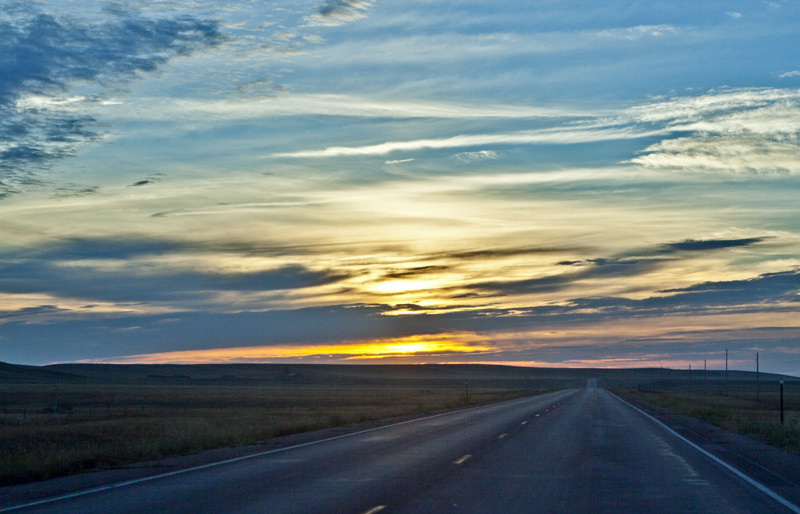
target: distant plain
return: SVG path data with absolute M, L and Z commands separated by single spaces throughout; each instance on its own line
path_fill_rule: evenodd
M 787 381 L 787 423 L 781 427 L 776 421 L 778 375 L 760 374 L 760 401 L 755 400 L 755 373 L 730 372 L 726 386 L 723 372 L 681 371 L 655 368 L 618 370 L 598 369 L 555 369 L 476 365 L 282 365 L 278 364 L 172 365 L 107 365 L 71 364 L 37 367 L 0 364 L 0 485 L 19 484 L 93 470 L 125 467 L 134 463 L 196 453 L 209 449 L 261 443 L 278 436 L 489 403 L 552 390 L 585 386 L 587 378 L 598 378 L 598 386 L 621 391 L 634 400 L 693 416 L 800 453 L 800 423 L 800 379 Z

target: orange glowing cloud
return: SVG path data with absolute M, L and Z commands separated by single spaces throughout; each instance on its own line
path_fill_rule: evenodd
M 378 340 L 331 345 L 318 345 L 298 346 L 284 345 L 179 351 L 138 355 L 92 361 L 90 362 L 119 363 L 163 364 L 169 363 L 184 364 L 260 362 L 264 363 L 291 360 L 311 362 L 315 359 L 330 361 L 344 361 L 406 357 L 412 360 L 414 356 L 428 356 L 454 354 L 477 354 L 494 350 L 493 348 L 455 339 L 464 339 L 465 334 L 455 334 L 454 337 L 437 336 L 433 337 L 416 336 L 400 339 Z

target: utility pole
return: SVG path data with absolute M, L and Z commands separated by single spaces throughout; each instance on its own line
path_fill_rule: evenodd
M 784 423 L 784 380 L 780 379 L 782 380 L 779 380 L 780 388 L 780 422 L 782 426 Z
M 704 359 L 704 389 L 707 394 L 708 384 L 707 365 L 707 361 L 708 360 Z
M 690 394 L 692 391 L 692 367 L 690 363 L 689 365 L 689 386 Z
M 757 376 L 756 374 L 757 382 L 757 402 L 760 402 L 760 380 L 759 359 L 759 355 L 757 351 L 756 356 L 756 368 Z

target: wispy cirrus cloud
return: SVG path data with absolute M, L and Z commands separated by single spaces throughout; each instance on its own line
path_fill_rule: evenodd
M 494 58 L 499 59 L 526 56 L 538 56 L 556 54 L 567 54 L 600 48 L 622 49 L 634 44 L 651 44 L 691 37 L 694 32 L 690 29 L 666 25 L 637 25 L 628 27 L 584 30 L 545 31 L 531 32 L 519 31 L 481 32 L 477 33 L 463 32 L 439 32 L 434 34 L 414 33 L 400 35 L 390 38 L 379 37 L 372 39 L 366 48 L 362 42 L 347 41 L 318 50 L 315 55 L 334 60 L 338 63 L 387 64 L 397 65 L 413 63 L 423 65 L 471 61 Z M 356 14 L 361 12 L 350 8 L 349 13 Z
M 483 145 L 538 144 L 574 144 L 650 137 L 666 133 L 661 130 L 649 130 L 632 127 L 584 128 L 575 126 L 561 128 L 524 131 L 501 134 L 487 134 L 461 135 L 445 138 L 402 141 L 392 141 L 378 144 L 354 147 L 330 147 L 319 150 L 309 150 L 271 154 L 277 158 L 314 158 L 356 156 L 376 156 L 402 151 L 411 152 L 415 151 L 470 147 Z
M 693 97 L 674 99 L 635 108 L 630 111 L 633 118 L 648 123 L 664 124 L 679 137 L 665 139 L 646 148 L 629 162 L 654 170 L 679 171 L 698 173 L 780 175 L 800 173 L 800 89 L 741 89 L 716 91 Z
M 128 119 L 151 120 L 232 121 L 259 118 L 316 115 L 368 118 L 408 119 L 419 118 L 464 119 L 494 119 L 579 118 L 597 115 L 589 111 L 565 107 L 488 104 L 477 105 L 457 102 L 389 99 L 378 96 L 369 96 L 353 94 L 306 94 L 298 93 L 267 99 L 263 98 L 209 99 L 200 100 L 161 98 L 150 98 L 134 103 L 129 101 L 117 108 L 117 116 L 123 116 Z
M 91 84 L 100 88 L 122 85 L 141 75 L 156 72 L 174 57 L 188 55 L 202 49 L 221 45 L 226 39 L 216 21 L 183 16 L 154 18 L 117 10 L 112 18 L 101 21 L 44 12 L 32 5 L 22 9 L 10 9 L 0 20 L 0 141 L 0 197 L 17 192 L 19 188 L 36 181 L 35 173 L 47 168 L 53 161 L 73 155 L 82 146 L 100 138 L 94 117 L 62 109 L 65 105 L 76 101 L 91 102 L 97 98 L 69 94 L 78 85 Z M 38 102 L 30 101 L 31 96 L 39 98 Z
M 726 136 L 681 138 L 662 141 L 645 149 L 644 154 L 629 161 L 651 169 L 707 173 L 780 175 L 800 173 L 800 147 L 795 138 L 782 138 L 753 135 Z
M 491 160 L 497 160 L 500 156 L 498 152 L 490 150 L 481 150 L 479 151 L 467 152 L 463 152 L 453 155 L 452 157 L 457 160 L 464 162 L 473 162 Z
M 800 131 L 800 91 L 777 89 L 745 89 L 714 91 L 701 95 L 661 100 L 617 112 L 593 113 L 554 109 L 541 110 L 534 108 L 500 106 L 475 108 L 453 105 L 403 105 L 393 102 L 381 103 L 355 102 L 349 115 L 384 116 L 394 114 L 411 118 L 415 115 L 448 118 L 520 118 L 551 117 L 555 126 L 538 129 L 504 133 L 462 134 L 447 137 L 387 142 L 357 146 L 333 146 L 321 149 L 274 153 L 272 157 L 291 158 L 313 158 L 382 155 L 392 153 L 496 145 L 576 144 L 629 139 L 662 138 L 659 142 L 647 146 L 626 163 L 656 170 L 727 173 L 796 173 L 800 168 L 800 147 L 797 142 Z M 329 114 L 348 115 L 330 103 L 331 97 L 319 105 L 318 113 L 327 108 Z M 483 155 L 475 152 L 461 152 L 461 159 Z

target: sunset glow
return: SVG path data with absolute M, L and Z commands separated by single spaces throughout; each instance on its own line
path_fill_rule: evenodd
M 748 363 L 758 351 L 768 371 L 800 374 L 800 201 L 800 71 L 795 52 L 800 3 L 783 0 L 722 6 L 716 3 L 494 2 L 490 10 L 477 3 L 294 1 L 0 1 L 0 55 L 26 55 L 0 83 L 0 361 L 24 364 L 67 362 L 288 362 L 385 363 L 478 362 L 552 366 L 683 366 L 717 363 L 726 349 L 733 363 Z
M 338 345 L 304 346 L 278 346 L 231 348 L 161 353 L 90 362 L 119 363 L 144 363 L 155 364 L 172 363 L 189 364 L 259 362 L 303 362 L 314 363 L 317 359 L 327 362 L 354 361 L 365 359 L 383 359 L 397 357 L 407 358 L 403 362 L 418 363 L 425 361 L 414 359 L 427 357 L 444 358 L 451 354 L 478 354 L 492 349 L 488 347 L 453 342 L 446 340 L 422 340 L 412 338 L 408 340 L 379 341 L 359 343 L 346 343 Z

